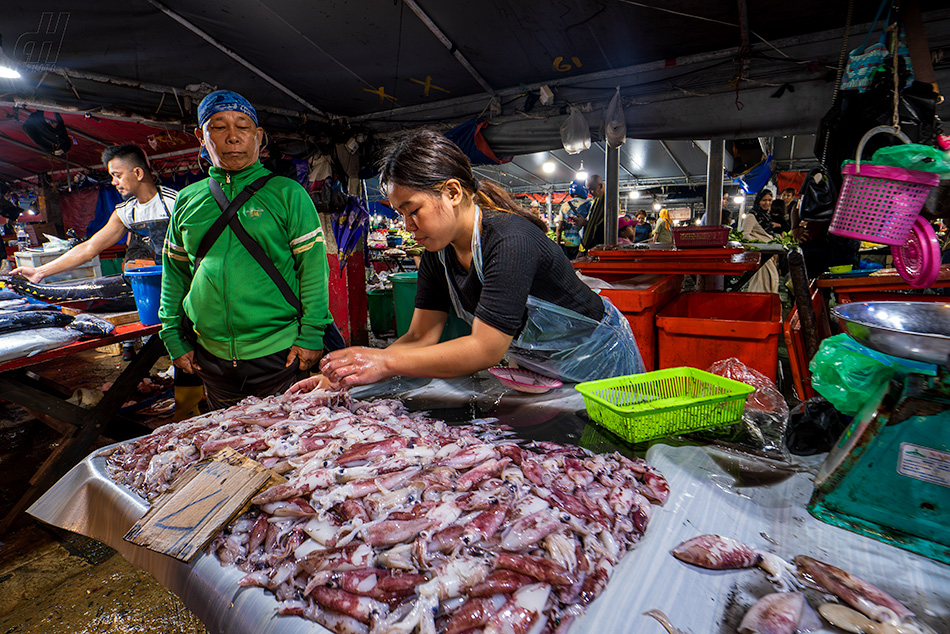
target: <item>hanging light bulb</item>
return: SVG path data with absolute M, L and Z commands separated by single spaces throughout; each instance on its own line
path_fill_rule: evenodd
M 740 195 L 736 195 L 733 200 L 734 203 L 738 205 L 743 203 L 745 199 L 745 197 Z
M 661 203 L 659 202 L 655 202 L 654 201 L 653 206 L 654 211 L 660 211 L 662 207 Z
M 542 171 L 547 174 L 550 174 L 554 172 L 556 167 L 554 161 L 547 161 L 542 164 Z
M 579 180 L 585 181 L 588 177 L 588 172 L 584 168 L 583 161 L 581 161 L 579 170 L 576 173 L 575 178 Z
M 630 200 L 635 200 L 639 198 L 640 196 L 640 191 L 636 189 L 632 189 L 634 190 L 630 190 L 628 195 Z

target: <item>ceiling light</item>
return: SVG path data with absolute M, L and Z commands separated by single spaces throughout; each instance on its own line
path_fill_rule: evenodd
M 0 36 L 0 78 L 16 79 L 22 77 L 16 69 L 15 63 L 2 52 L 2 36 Z
M 629 199 L 634 200 L 638 199 L 640 197 L 640 193 L 638 189 L 634 189 L 629 191 L 628 195 Z
M 734 197 L 733 202 L 736 204 L 742 204 L 745 200 L 744 196 L 738 195 Z
M 654 202 L 653 205 L 653 209 L 656 211 L 660 211 L 662 207 L 661 203 L 659 202 Z
M 542 171 L 547 174 L 553 173 L 556 167 L 554 161 L 547 161 L 542 164 Z
M 579 180 L 585 181 L 588 177 L 588 172 L 584 168 L 583 161 L 581 161 L 579 170 L 576 173 L 575 177 Z

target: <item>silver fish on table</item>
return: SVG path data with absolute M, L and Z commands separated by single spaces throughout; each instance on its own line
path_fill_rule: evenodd
M 81 335 L 78 331 L 60 327 L 47 327 L 4 334 L 0 335 L 0 362 L 34 355 L 38 353 L 64 346 L 79 339 Z

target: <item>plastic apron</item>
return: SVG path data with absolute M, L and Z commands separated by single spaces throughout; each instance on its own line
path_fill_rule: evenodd
M 512 342 L 507 355 L 520 366 L 550 377 L 555 377 L 567 382 L 577 382 L 640 373 L 645 370 L 634 336 L 626 319 L 615 306 L 603 297 L 606 314 L 600 322 L 551 302 L 529 295 L 526 302 L 527 320 L 520 334 Z M 445 273 L 451 301 L 456 314 L 471 325 L 475 316 L 463 308 L 445 259 L 444 249 L 437 252 Z M 473 263 L 480 282 L 484 285 L 480 229 L 481 210 L 476 206 L 472 243 Z

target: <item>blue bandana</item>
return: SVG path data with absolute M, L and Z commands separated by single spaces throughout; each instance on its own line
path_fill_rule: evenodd
M 258 118 L 255 108 L 242 96 L 235 92 L 227 90 L 218 90 L 207 95 L 200 103 L 198 107 L 198 123 L 201 128 L 213 114 L 224 111 L 236 111 L 248 115 L 258 126 Z

